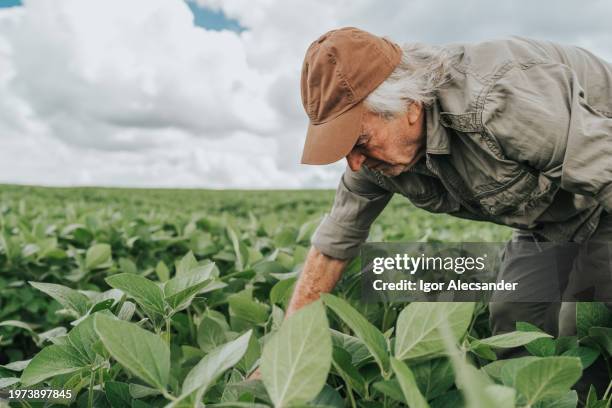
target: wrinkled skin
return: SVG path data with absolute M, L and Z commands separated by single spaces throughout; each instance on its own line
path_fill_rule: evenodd
M 387 176 L 396 176 L 410 168 L 425 154 L 425 111 L 421 104 L 412 103 L 408 108 L 406 113 L 392 118 L 387 118 L 377 113 L 367 112 L 362 116 L 362 135 L 352 150 L 346 157 L 349 166 L 353 171 L 357 171 L 364 165 L 370 169 L 380 172 Z

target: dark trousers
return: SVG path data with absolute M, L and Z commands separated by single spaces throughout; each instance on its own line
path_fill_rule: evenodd
M 541 236 L 525 231 L 515 231 L 512 239 L 506 246 L 503 256 L 499 279 L 526 284 L 532 290 L 527 299 L 533 299 L 537 297 L 547 301 L 513 302 L 501 301 L 494 295 L 489 305 L 491 329 L 494 335 L 516 330 L 515 326 L 518 321 L 530 322 L 553 336 L 567 336 L 576 335 L 576 303 L 569 301 L 554 301 L 554 299 L 572 300 L 568 292 L 576 294 L 576 300 L 580 300 L 580 281 L 589 278 L 599 283 L 590 285 L 597 293 L 592 290 L 586 295 L 594 295 L 600 299 L 612 296 L 612 279 L 610 274 L 612 270 L 612 214 L 604 212 L 597 228 L 587 243 L 583 245 L 546 242 Z M 596 364 L 585 371 L 582 382 L 587 388 L 589 383 L 593 383 L 603 391 L 610 380 L 605 364 Z M 507 358 L 529 354 L 523 348 L 500 351 L 499 358 Z M 579 392 L 583 391 L 578 383 L 576 388 Z M 606 302 L 607 306 L 612 308 L 612 302 Z M 561 293 L 565 293 L 564 298 L 559 297 Z

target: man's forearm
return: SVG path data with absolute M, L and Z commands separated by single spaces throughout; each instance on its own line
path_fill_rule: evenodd
M 302 307 L 318 299 L 321 293 L 329 292 L 333 289 L 340 278 L 343 271 L 348 261 L 330 257 L 322 253 L 312 246 L 307 256 L 302 272 L 294 289 L 293 294 L 286 312 L 286 318 Z

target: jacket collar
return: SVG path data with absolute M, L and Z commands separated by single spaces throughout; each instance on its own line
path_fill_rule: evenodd
M 440 122 L 440 109 L 437 99 L 435 102 L 425 108 L 426 136 L 426 152 L 429 154 L 450 154 L 450 141 L 448 131 Z

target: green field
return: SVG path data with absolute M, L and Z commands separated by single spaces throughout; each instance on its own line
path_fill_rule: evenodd
M 284 311 L 309 246 L 309 238 L 333 200 L 333 191 L 235 191 L 29 187 L 0 186 L 0 389 L 49 388 L 73 390 L 73 401 L 60 403 L 86 407 L 208 406 L 234 406 L 428 407 L 576 407 L 577 394 L 569 388 L 581 377 L 583 368 L 600 361 L 611 371 L 612 315 L 601 303 L 579 304 L 579 336 L 555 339 L 526 324 L 508 335 L 490 337 L 486 305 L 466 303 L 361 304 L 358 259 L 349 265 L 335 292 L 283 322 Z M 412 207 L 407 200 L 396 196 L 371 228 L 371 241 L 503 242 L 510 237 L 509 228 L 430 214 Z M 532 356 L 509 360 L 496 360 L 495 350 L 524 345 Z M 610 388 L 605 395 L 590 394 L 589 408 L 610 407 Z M 245 381 L 245 377 L 260 364 L 263 381 Z M 31 401 L 23 406 L 44 406 Z

